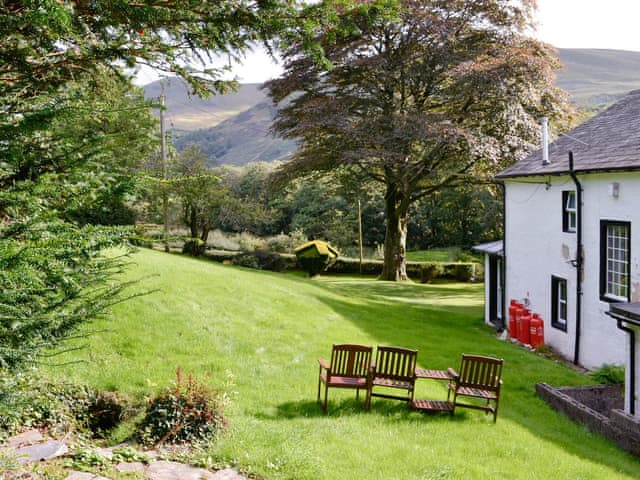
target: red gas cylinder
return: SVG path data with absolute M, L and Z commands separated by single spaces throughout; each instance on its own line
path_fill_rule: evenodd
M 544 323 L 541 317 L 537 314 L 533 314 L 530 324 L 530 337 L 531 345 L 535 348 L 542 346 L 544 342 Z
M 515 311 L 515 323 L 513 331 L 511 334 L 512 339 L 520 341 L 521 318 L 527 310 L 523 305 L 517 303 L 517 307 Z
M 511 298 L 510 303 L 508 310 L 509 316 L 509 324 L 508 328 L 509 330 L 509 334 L 511 338 L 516 338 L 516 312 L 520 307 L 517 301 Z
M 524 313 L 520 315 L 520 323 L 518 327 L 518 338 L 522 344 L 530 344 L 531 340 L 530 339 L 530 325 L 532 318 L 531 312 L 527 309 L 524 309 Z

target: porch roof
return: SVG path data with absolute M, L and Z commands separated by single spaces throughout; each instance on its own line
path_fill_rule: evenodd
M 491 255 L 503 257 L 504 255 L 503 240 L 496 241 L 480 244 L 472 247 L 472 250 Z

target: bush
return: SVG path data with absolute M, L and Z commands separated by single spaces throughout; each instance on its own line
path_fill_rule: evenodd
M 623 385 L 625 382 L 625 371 L 624 366 L 612 364 L 604 364 L 593 371 L 589 372 L 589 376 L 599 383 L 607 385 Z
M 87 418 L 88 426 L 95 436 L 102 436 L 107 432 L 116 427 L 122 419 L 125 411 L 125 407 L 123 403 L 114 392 L 106 392 L 95 394 L 90 400 L 87 406 Z
M 0 428 L 10 433 L 18 430 L 23 427 L 48 429 L 57 425 L 82 425 L 87 406 L 94 394 L 87 388 L 70 384 L 58 384 L 47 381 L 41 378 L 36 370 L 31 370 L 22 373 L 14 374 L 4 371 L 0 371 Z
M 433 263 L 429 263 L 422 266 L 420 273 L 420 283 L 429 283 L 433 280 L 441 277 L 444 272 L 443 264 Z
M 226 427 L 226 420 L 223 414 L 224 398 L 221 394 L 215 392 L 198 382 L 190 375 L 186 382 L 182 377 L 181 369 L 177 369 L 177 380 L 174 386 L 166 389 L 155 398 L 151 399 L 143 419 L 139 425 L 136 436 L 140 443 L 149 446 L 165 443 L 185 443 L 196 444 L 211 441 Z
M 288 234 L 282 233 L 267 239 L 267 246 L 269 250 L 281 253 L 291 253 L 294 251 L 295 247 L 306 242 L 308 237 L 300 230 L 295 230 Z
M 194 256 L 198 256 L 202 255 L 205 251 L 206 245 L 201 239 L 197 238 L 189 238 L 184 244 L 182 249 L 182 253 L 187 254 Z

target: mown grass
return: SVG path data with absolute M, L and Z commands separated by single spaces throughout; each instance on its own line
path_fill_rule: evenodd
M 149 251 L 139 252 L 126 278 L 144 278 L 135 288 L 158 291 L 115 306 L 112 319 L 95 322 L 86 349 L 60 356 L 60 362 L 82 361 L 51 369 L 53 375 L 88 383 L 100 389 L 116 390 L 143 397 L 172 382 L 177 366 L 230 392 L 229 431 L 202 456 L 219 465 L 234 465 L 251 474 L 268 479 L 592 479 L 631 479 L 640 477 L 640 462 L 608 441 L 565 419 L 536 397 L 533 386 L 541 380 L 553 385 L 577 385 L 591 382 L 585 375 L 499 339 L 482 322 L 482 285 L 461 284 L 417 285 L 344 277 L 308 279 L 302 276 L 266 273 Z M 456 366 L 462 351 L 493 355 L 505 358 L 504 390 L 497 424 L 480 412 L 459 410 L 453 418 L 447 415 L 425 415 L 409 411 L 404 403 L 375 399 L 368 413 L 350 391 L 330 391 L 329 413 L 325 416 L 316 401 L 318 366 L 315 358 L 329 356 L 332 342 L 399 345 L 419 349 L 419 365 L 427 369 Z M 417 385 L 417 397 L 446 398 L 445 384 L 425 381 Z

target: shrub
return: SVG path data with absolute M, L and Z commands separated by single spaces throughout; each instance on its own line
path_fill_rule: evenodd
M 609 385 L 622 385 L 625 381 L 625 371 L 624 366 L 612 364 L 604 364 L 593 371 L 589 372 L 589 376 L 599 383 Z
M 442 264 L 434 263 L 429 263 L 423 265 L 420 272 L 420 279 L 421 283 L 429 283 L 433 280 L 443 275 L 444 270 Z
M 10 433 L 16 431 L 22 427 L 37 428 L 48 428 L 58 425 L 69 425 L 82 424 L 82 419 L 87 406 L 93 393 L 87 388 L 70 384 L 59 384 L 46 381 L 39 376 L 36 369 L 17 374 L 11 374 L 5 371 L 0 372 L 0 428 Z
M 122 419 L 125 411 L 125 407 L 123 403 L 114 392 L 105 392 L 96 394 L 90 400 L 87 406 L 87 420 L 89 428 L 95 435 L 100 436 L 117 426 Z
M 306 235 L 300 230 L 295 230 L 288 234 L 282 233 L 267 239 L 267 246 L 269 250 L 281 253 L 291 253 L 294 251 L 295 247 L 307 241 Z
M 164 443 L 187 443 L 194 444 L 212 441 L 224 428 L 227 423 L 222 411 L 224 406 L 224 397 L 198 382 L 190 375 L 185 383 L 182 377 L 181 369 L 177 369 L 177 379 L 175 385 L 166 389 L 156 397 L 151 399 L 146 410 L 145 416 L 139 425 L 136 436 L 143 445 L 156 445 Z
M 206 245 L 201 239 L 197 238 L 191 238 L 183 243 L 182 253 L 188 254 L 194 256 L 198 256 L 202 255 L 205 251 Z

